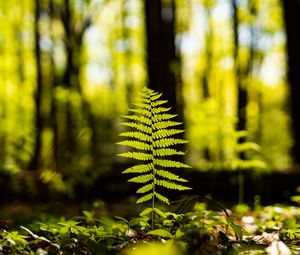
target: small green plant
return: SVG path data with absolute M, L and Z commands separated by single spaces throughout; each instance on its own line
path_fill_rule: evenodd
M 165 218 L 166 214 L 156 207 L 156 199 L 166 204 L 170 205 L 169 199 L 164 195 L 161 194 L 160 188 L 172 189 L 181 191 L 191 189 L 188 187 L 180 184 L 188 181 L 166 169 L 175 168 L 190 168 L 190 166 L 170 158 L 177 155 L 184 155 L 185 153 L 174 148 L 177 145 L 186 143 L 188 141 L 174 137 L 174 135 L 184 132 L 184 130 L 174 128 L 182 123 L 173 120 L 177 115 L 167 113 L 172 108 L 163 107 L 167 102 L 167 100 L 160 100 L 162 94 L 146 88 L 144 88 L 141 94 L 141 98 L 139 102 L 134 104 L 137 108 L 128 110 L 133 114 L 124 116 L 129 122 L 121 123 L 134 130 L 122 133 L 119 135 L 128 138 L 118 144 L 131 147 L 135 150 L 119 154 L 119 156 L 133 159 L 139 162 L 122 172 L 125 173 L 136 174 L 137 176 L 130 179 L 127 181 L 141 184 L 143 186 L 137 190 L 137 193 L 142 195 L 135 203 L 151 202 L 151 206 L 143 210 L 139 215 L 143 216 L 151 214 L 151 225 L 153 229 L 154 215 L 157 214 Z
M 262 171 L 266 169 L 266 164 L 263 160 L 259 159 L 254 159 L 251 154 L 255 153 L 258 154 L 260 150 L 260 146 L 254 142 L 246 141 L 247 133 L 244 129 L 239 131 L 235 131 L 234 135 L 235 137 L 235 143 L 234 147 L 235 151 L 235 155 L 229 164 L 229 168 L 238 172 L 238 203 L 243 205 L 244 201 L 244 174 L 245 170 L 253 169 Z M 246 155 L 249 153 L 250 157 Z

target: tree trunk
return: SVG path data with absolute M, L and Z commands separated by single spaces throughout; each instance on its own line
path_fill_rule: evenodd
M 175 6 L 174 1 L 154 0 L 146 0 L 145 3 L 146 25 L 147 43 L 147 60 L 148 82 L 150 88 L 156 91 L 162 92 L 165 99 L 169 100 L 169 103 L 177 113 L 183 112 L 177 107 L 176 82 L 176 76 L 175 72 L 179 73 L 180 68 L 178 58 L 176 55 L 175 40 Z
M 130 65 L 132 60 L 132 55 L 130 41 L 131 43 L 130 36 L 130 32 L 128 28 L 126 26 L 126 19 L 128 16 L 128 12 L 126 4 L 127 4 L 128 0 L 122 0 L 121 13 L 121 19 L 122 25 L 121 23 L 122 36 L 122 40 L 124 44 L 124 55 L 123 59 L 124 59 L 123 65 L 124 63 L 124 67 L 123 74 L 124 72 L 126 94 L 127 104 L 130 108 L 131 104 L 132 92 L 133 89 L 132 84 L 133 86 L 132 75 L 132 70 Z
M 41 49 L 39 44 L 40 40 L 39 21 L 40 23 L 40 0 L 35 0 L 34 23 L 34 32 L 35 48 L 36 70 L 36 87 L 34 99 L 36 112 L 35 115 L 35 143 L 34 148 L 33 155 L 29 164 L 29 168 L 32 170 L 36 170 L 40 168 L 41 164 L 41 159 L 42 139 L 43 125 L 42 102 L 42 90 L 43 86 L 42 69 Z
M 233 54 L 235 63 L 235 75 L 237 90 L 237 114 L 238 118 L 236 126 L 236 130 L 239 131 L 246 130 L 246 108 L 248 100 L 248 94 L 244 80 L 246 74 L 243 71 L 241 65 L 239 61 L 239 48 L 240 46 L 238 30 L 239 29 L 238 6 L 238 1 L 236 0 L 232 0 L 233 18 L 233 26 L 234 46 L 234 50 Z M 245 137 L 243 137 L 239 139 L 240 144 L 241 143 L 245 142 Z M 245 158 L 245 157 L 244 153 L 240 153 L 240 158 Z
M 168 105 L 172 107 L 172 111 L 178 115 L 176 121 L 184 123 L 183 108 L 182 86 L 180 57 L 176 55 L 175 36 L 175 4 L 174 0 L 145 0 L 146 27 L 147 41 L 147 60 L 148 82 L 149 87 L 154 90 L 163 93 L 163 99 L 168 100 Z M 177 150 L 185 151 L 185 145 L 178 145 Z M 182 160 L 182 156 L 174 157 L 174 160 Z M 179 134 L 176 138 L 184 139 L 183 134 Z
M 300 5 L 299 0 L 283 0 L 283 4 L 284 16 L 286 32 L 287 42 L 286 46 L 287 52 L 288 74 L 288 79 L 290 87 L 291 110 L 292 124 L 292 133 L 294 141 L 291 153 L 292 154 L 293 162 L 298 165 L 300 164 L 300 116 L 299 112 L 300 106 L 300 74 L 299 70 L 300 62 L 300 40 L 299 36 L 300 12 Z
M 79 78 L 80 60 L 80 56 L 83 32 L 84 32 L 83 27 L 82 30 L 75 29 L 75 25 L 72 13 L 70 0 L 64 0 L 64 12 L 62 16 L 62 20 L 65 32 L 66 63 L 66 65 L 63 77 L 63 84 L 64 88 L 68 91 L 68 97 L 64 105 L 65 120 L 65 125 L 62 131 L 60 132 L 64 134 L 59 136 L 64 140 L 60 141 L 61 145 L 64 149 L 61 153 L 60 158 L 62 158 L 65 163 L 65 166 L 70 166 L 71 162 L 75 159 L 78 154 L 78 150 L 80 149 L 79 140 L 78 142 L 80 128 L 79 127 L 81 123 L 78 122 L 78 115 L 83 114 L 74 109 L 71 98 L 73 93 L 81 95 L 81 90 Z M 82 20 L 78 20 L 79 23 Z
M 202 78 L 202 90 L 203 100 L 207 100 L 211 97 L 211 93 L 209 85 L 210 79 L 210 74 L 212 66 L 212 61 L 213 47 L 212 42 L 213 30 L 211 13 L 211 9 L 210 7 L 206 7 L 206 13 L 208 25 L 208 29 L 206 33 L 205 44 L 205 67 Z M 207 161 L 211 160 L 211 153 L 210 149 L 208 145 L 206 145 L 203 150 L 204 157 Z
M 90 16 L 85 17 L 83 8 L 81 11 L 80 17 L 76 17 L 76 22 L 72 10 L 70 0 L 64 0 L 64 12 L 62 17 L 65 33 L 65 39 L 66 55 L 67 61 L 63 79 L 63 83 L 66 89 L 71 93 L 75 93 L 79 96 L 81 100 L 79 109 L 74 109 L 70 97 L 65 106 L 65 113 L 67 121 L 65 128 L 66 135 L 64 143 L 65 147 L 64 156 L 67 160 L 67 164 L 71 164 L 78 159 L 76 157 L 80 156 L 82 152 L 82 148 L 80 144 L 79 135 L 82 128 L 87 124 L 91 129 L 92 140 L 90 144 L 90 150 L 92 151 L 100 144 L 95 144 L 97 133 L 95 123 L 95 117 L 92 112 L 90 104 L 85 97 L 82 90 L 80 82 L 80 59 L 81 49 L 84 33 L 89 26 L 90 26 L 92 17 Z M 94 157 L 93 158 L 94 163 L 99 161 Z

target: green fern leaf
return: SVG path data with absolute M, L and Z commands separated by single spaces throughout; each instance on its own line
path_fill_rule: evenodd
M 146 124 L 150 126 L 152 123 L 151 119 L 148 118 L 143 116 L 131 115 L 125 115 L 127 116 L 122 116 L 125 118 L 136 121 L 140 122 L 144 124 Z
M 160 121 L 162 122 L 157 122 L 153 124 L 153 129 L 156 130 L 165 129 L 171 127 L 177 126 L 182 124 L 181 122 L 171 121 Z
M 140 173 L 144 173 L 148 172 L 153 169 L 153 165 L 151 164 L 140 164 L 142 165 L 138 165 L 128 168 L 121 173 L 125 173 L 123 174 L 128 173 L 135 173 L 139 174 Z
M 153 174 L 145 174 L 147 175 L 142 175 L 129 179 L 128 182 L 143 183 L 150 182 L 148 181 L 153 180 L 153 176 L 154 178 Z
M 169 108 L 163 107 L 159 107 L 157 108 L 153 108 L 152 111 L 153 114 L 157 114 L 167 112 L 172 109 L 171 108 L 170 106 Z
M 154 211 L 160 216 L 164 218 L 168 217 L 166 216 L 168 215 L 157 208 L 154 208 Z
M 157 100 L 159 101 L 151 102 L 151 107 L 155 108 L 156 107 L 164 104 L 168 102 L 167 100 Z
M 147 117 L 151 117 L 151 111 L 144 109 L 129 109 L 129 111 L 135 113 L 143 115 Z
M 134 104 L 137 108 L 128 110 L 133 114 L 123 116 L 129 121 L 121 124 L 132 129 L 131 131 L 121 133 L 120 135 L 128 139 L 118 143 L 120 145 L 132 147 L 135 151 L 128 151 L 117 155 L 127 158 L 144 161 L 145 163 L 133 166 L 126 169 L 123 173 L 131 173 L 137 175 L 127 181 L 142 184 L 142 186 L 135 192 L 144 195 L 137 200 L 136 203 L 142 203 L 151 201 L 152 206 L 143 210 L 139 215 L 143 216 L 151 214 L 151 221 L 153 227 L 154 213 L 162 217 L 168 216 L 155 206 L 156 200 L 169 205 L 169 199 L 162 194 L 157 192 L 156 185 L 163 188 L 177 190 L 181 191 L 191 189 L 177 183 L 188 181 L 168 171 L 160 168 L 189 168 L 190 166 L 180 162 L 171 160 L 169 157 L 176 155 L 184 155 L 185 153 L 176 149 L 175 146 L 186 143 L 186 140 L 171 137 L 171 136 L 185 132 L 175 127 L 183 123 L 171 120 L 178 115 L 168 113 L 171 108 L 162 106 L 168 102 L 165 100 L 159 100 L 162 96 L 162 94 L 146 88 L 143 88 L 139 102 Z
M 160 129 L 160 130 L 154 132 L 153 134 L 153 138 L 155 139 L 159 139 L 171 136 L 177 134 L 185 132 L 183 131 L 185 130 L 173 129 L 167 129 L 169 130 L 164 129 Z
M 179 190 L 181 191 L 186 190 L 190 190 L 191 188 L 181 185 L 178 184 L 173 182 L 162 180 L 156 180 L 156 184 L 163 187 L 170 189 Z
M 155 193 L 155 197 L 156 197 L 161 201 L 169 205 L 170 205 L 169 199 L 162 195 L 156 192 Z
M 150 98 L 152 102 L 157 100 L 158 99 L 162 96 L 162 93 L 158 93 L 154 92 L 155 93 L 152 93 Z
M 134 131 L 132 132 L 124 132 L 118 135 L 127 137 L 136 138 L 137 140 L 146 141 L 151 141 L 152 137 L 149 135 L 139 132 Z
M 150 160 L 154 157 L 151 154 L 139 152 L 128 152 L 119 154 L 118 155 L 123 157 L 130 158 L 138 160 L 142 160 L 145 161 Z
M 149 194 L 143 196 L 139 198 L 136 202 L 137 203 L 143 203 L 152 199 L 153 197 L 153 193 L 149 193 Z
M 236 147 L 237 152 L 245 152 L 251 150 L 257 152 L 261 151 L 260 150 L 260 146 L 257 144 L 253 142 L 244 142 L 240 144 L 237 144 L 237 149 Z
M 174 149 L 162 148 L 164 149 L 158 149 L 153 151 L 153 155 L 156 156 L 165 156 L 180 155 L 185 155 L 185 153 L 181 151 L 178 151 Z
M 151 102 L 150 98 L 141 98 L 140 101 L 142 103 L 150 104 Z
M 164 170 L 158 170 L 157 169 L 156 174 L 167 179 L 181 182 L 188 182 L 187 180 L 179 177 L 179 176 L 172 173 L 168 171 Z
M 153 189 L 153 185 L 155 184 L 151 183 L 149 184 L 148 184 L 140 188 L 135 192 L 137 193 L 145 193 Z
M 151 105 L 150 105 L 146 103 L 133 103 L 133 105 L 138 107 L 142 109 L 145 109 L 150 110 L 151 109 Z
M 172 114 L 157 114 L 152 117 L 152 118 L 155 123 L 160 122 L 165 120 L 169 120 L 176 117 L 178 115 Z
M 121 125 L 137 129 L 137 130 L 150 134 L 152 133 L 152 131 L 151 127 L 148 126 L 140 123 L 128 122 L 124 122 L 126 123 L 121 123 Z
M 118 142 L 117 144 L 131 147 L 136 149 L 143 150 L 151 150 L 151 146 L 149 144 L 142 142 L 129 140 L 125 140 L 125 141 Z
M 154 162 L 155 165 L 158 165 L 164 167 L 168 167 L 173 168 L 171 167 L 180 168 L 191 168 L 190 166 L 183 163 L 169 160 L 161 159 L 155 159 Z
M 153 208 L 147 208 L 143 210 L 140 214 L 140 216 L 145 216 L 149 214 L 153 211 L 154 211 Z
M 180 144 L 184 144 L 188 142 L 186 141 L 181 139 L 169 138 L 163 138 L 158 140 L 157 140 L 153 142 L 153 146 L 157 148 L 169 147 L 175 145 Z

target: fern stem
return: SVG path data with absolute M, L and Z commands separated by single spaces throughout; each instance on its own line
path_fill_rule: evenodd
M 155 183 L 153 186 L 153 190 L 152 205 L 151 220 L 151 228 L 153 231 L 154 225 L 154 215 L 155 211 L 154 213 L 155 203 Z
M 151 228 L 153 231 L 154 227 L 154 222 L 155 210 L 154 212 L 155 204 L 155 184 L 156 186 L 155 179 L 155 173 L 154 156 L 154 149 L 153 145 L 154 141 L 153 136 L 153 127 L 154 123 L 153 118 L 152 105 L 150 102 L 150 110 L 151 128 L 151 138 L 150 142 L 151 146 L 152 163 L 153 171 L 153 182 L 152 195 L 153 193 L 152 200 L 152 204 L 151 221 Z M 151 100 L 151 97 L 150 98 Z

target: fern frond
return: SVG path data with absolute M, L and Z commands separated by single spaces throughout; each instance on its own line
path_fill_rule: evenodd
M 152 102 L 157 100 L 158 99 L 162 96 L 162 93 L 158 93 L 154 92 L 155 93 L 152 93 L 150 98 Z
M 118 142 L 117 144 L 131 147 L 136 149 L 143 150 L 151 150 L 151 146 L 149 144 L 142 142 L 130 140 L 126 140 L 124 141 Z
M 169 120 L 176 117 L 177 116 L 179 115 L 173 114 L 157 114 L 152 117 L 154 118 L 152 118 L 155 123 L 157 122 L 166 121 L 164 120 Z
M 140 213 L 140 216 L 145 216 L 153 212 L 153 211 L 159 215 L 160 216 L 164 218 L 168 217 L 167 216 L 167 214 L 156 208 L 149 208 L 149 207 L 145 209 Z
M 237 140 L 241 138 L 246 138 L 248 133 L 246 130 L 240 130 L 236 132 L 235 133 L 234 135 L 236 139 Z
M 132 104 L 142 109 L 145 109 L 150 110 L 151 109 L 151 105 L 150 105 L 146 103 L 134 103 Z
M 150 135 L 136 131 L 131 131 L 133 132 L 124 132 L 118 135 L 121 136 L 136 138 L 137 140 L 146 141 L 151 141 L 152 137 Z
M 184 144 L 188 142 L 186 141 L 181 139 L 169 138 L 163 138 L 158 140 L 157 140 L 153 142 L 153 147 L 157 148 L 161 148 L 168 147 L 179 144 Z
M 180 162 L 170 160 L 162 159 L 154 159 L 154 164 L 157 165 L 164 167 L 168 167 L 173 168 L 171 167 L 180 168 L 191 168 L 190 166 Z
M 156 184 L 163 187 L 170 189 L 183 191 L 184 190 L 190 190 L 191 188 L 181 185 L 180 185 L 176 183 L 164 180 L 156 180 Z
M 155 200 L 169 205 L 170 203 L 168 198 L 162 194 L 157 192 L 156 185 L 163 188 L 181 191 L 191 189 L 178 183 L 188 182 L 188 181 L 164 169 L 166 168 L 189 168 L 189 166 L 180 162 L 168 159 L 169 156 L 182 155 L 186 153 L 176 149 L 175 146 L 186 143 L 188 141 L 171 136 L 185 132 L 175 127 L 183 123 L 172 120 L 178 115 L 168 113 L 171 107 L 164 107 L 168 100 L 159 100 L 163 95 L 148 88 L 144 88 L 141 93 L 141 97 L 138 103 L 133 104 L 138 108 L 128 110 L 133 114 L 122 116 L 130 121 L 121 124 L 133 129 L 132 131 L 124 132 L 119 135 L 128 139 L 118 143 L 120 145 L 132 147 L 136 150 L 118 154 L 120 156 L 137 160 L 145 161 L 145 163 L 133 166 L 126 169 L 123 173 L 130 173 L 138 175 L 128 180 L 128 182 L 138 183 L 143 185 L 135 192 L 142 195 L 135 203 L 152 202 L 152 207 L 144 209 L 139 215 L 144 216 L 150 214 L 153 228 L 154 214 L 164 217 L 168 215 L 155 207 Z
M 168 215 L 157 208 L 147 208 L 143 210 L 140 214 L 140 216 L 145 216 L 153 212 L 154 212 L 160 216 L 164 218 L 168 217 L 166 216 Z
M 151 102 L 151 107 L 155 108 L 156 107 L 164 104 L 168 102 L 167 100 L 157 100 L 159 101 Z
M 122 116 L 122 117 L 132 120 L 140 122 L 144 124 L 146 124 L 150 126 L 152 124 L 152 120 L 148 118 L 143 116 L 131 115 L 126 115 Z
M 154 157 L 151 154 L 139 152 L 127 152 L 123 153 L 117 155 L 119 156 L 125 157 L 127 158 L 131 158 L 133 159 L 146 161 L 150 160 Z
M 153 185 L 155 184 L 151 183 L 149 184 L 148 184 L 140 188 L 135 192 L 137 193 L 145 193 L 153 189 Z
M 170 205 L 169 199 L 166 197 L 156 192 L 155 193 L 155 197 L 156 197 L 161 201 L 169 205 Z
M 152 131 L 151 127 L 148 126 L 140 123 L 128 122 L 130 123 L 121 123 L 122 125 L 137 129 L 137 130 L 150 134 L 152 133 Z
M 154 134 L 152 135 L 154 139 L 159 139 L 171 136 L 177 134 L 185 132 L 183 131 L 185 130 L 173 129 L 167 129 L 169 130 L 163 129 L 159 129 L 161 130 L 158 130 L 152 133 Z
M 167 179 L 181 182 L 188 182 L 187 180 L 179 177 L 179 176 L 172 173 L 168 171 L 164 170 L 158 170 L 157 169 L 156 174 Z
M 155 213 L 156 213 L 160 216 L 164 218 L 168 217 L 166 216 L 168 215 L 157 208 L 154 208 Z
M 150 182 L 148 181 L 153 180 L 153 176 L 154 178 L 153 174 L 145 174 L 147 175 L 142 175 L 129 179 L 128 182 L 143 183 Z
M 153 155 L 156 156 L 165 156 L 180 155 L 185 155 L 185 153 L 181 151 L 178 151 L 174 149 L 162 148 L 164 149 L 157 149 L 153 151 Z
M 137 203 L 141 203 L 151 200 L 153 197 L 153 193 L 149 193 L 149 194 L 143 196 L 139 198 L 136 202 Z
M 150 104 L 151 102 L 152 101 L 148 98 L 141 98 L 140 101 L 141 103 Z
M 153 169 L 153 165 L 151 164 L 143 164 L 139 165 L 136 165 L 132 167 L 128 168 L 121 173 L 125 173 L 123 174 L 127 173 L 135 173 L 139 174 L 140 173 L 144 173 L 148 172 Z
M 177 126 L 182 124 L 181 122 L 171 121 L 161 121 L 163 122 L 158 122 L 153 124 L 153 128 L 154 130 L 165 129 L 171 127 Z
M 153 114 L 157 114 L 167 112 L 172 109 L 171 108 L 170 106 L 169 108 L 163 107 L 159 107 L 157 108 L 153 108 L 152 111 Z
M 251 159 L 247 160 L 235 159 L 236 160 L 232 160 L 231 165 L 231 169 L 237 170 L 235 169 L 243 170 L 247 170 L 252 168 L 261 169 L 265 169 L 266 167 L 266 163 L 260 160 Z
M 143 210 L 140 214 L 140 216 L 145 216 L 149 214 L 153 211 L 154 211 L 153 208 L 147 208 Z
M 150 117 L 151 115 L 151 111 L 150 111 L 146 109 L 129 109 L 129 111 L 135 113 L 143 115 L 147 117 Z
M 253 142 L 244 142 L 240 144 L 237 144 L 237 149 L 236 147 L 237 152 L 245 152 L 251 150 L 257 152 L 259 152 L 261 147 L 257 144 Z

